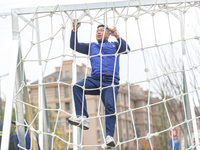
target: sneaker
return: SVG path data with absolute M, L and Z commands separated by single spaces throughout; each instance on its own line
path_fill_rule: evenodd
M 106 145 L 109 147 L 115 147 L 115 143 L 114 138 L 108 135 L 106 138 Z
M 68 122 L 72 125 L 74 125 L 80 127 L 82 130 L 82 126 L 84 130 L 88 130 L 89 128 L 89 119 L 88 121 L 86 116 L 80 116 L 78 117 L 72 117 L 68 119 Z

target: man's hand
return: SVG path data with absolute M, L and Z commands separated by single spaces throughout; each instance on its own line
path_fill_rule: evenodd
M 72 24 L 73 28 L 73 32 L 78 31 L 79 26 L 80 28 L 81 23 L 77 21 L 79 20 L 77 19 L 73 19 L 73 23 Z
M 116 28 L 112 29 L 113 28 L 109 28 L 109 32 L 111 35 L 116 37 L 117 40 L 119 37 L 118 32 Z

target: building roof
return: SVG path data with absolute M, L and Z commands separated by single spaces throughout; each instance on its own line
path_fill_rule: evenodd
M 59 77 L 59 73 L 61 72 L 55 72 L 51 74 L 46 76 L 46 77 L 43 78 L 44 83 L 47 83 L 47 80 L 46 79 L 50 77 L 53 77 L 55 82 L 56 81 L 57 81 Z M 77 74 L 77 79 L 78 81 L 84 79 L 85 75 L 85 73 L 79 72 Z M 62 82 L 72 82 L 72 78 L 67 78 L 69 77 L 63 78 L 62 76 L 62 74 L 59 81 Z M 31 83 L 32 84 L 38 84 L 38 80 Z

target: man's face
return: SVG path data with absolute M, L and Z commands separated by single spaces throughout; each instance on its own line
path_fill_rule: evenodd
M 105 38 L 103 39 L 104 30 L 106 28 L 103 27 L 99 27 L 98 29 L 97 27 L 96 36 L 97 41 L 101 42 L 102 40 L 102 39 L 105 40 L 107 40 L 109 37 L 110 36 L 109 31 L 110 30 L 106 29 L 104 37 Z

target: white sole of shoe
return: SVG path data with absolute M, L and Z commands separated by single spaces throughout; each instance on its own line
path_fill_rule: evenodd
M 81 130 L 83 126 L 83 130 L 88 130 L 90 128 L 88 126 L 84 126 L 84 124 L 82 127 L 82 123 L 75 121 L 71 121 L 73 120 L 68 119 L 68 122 L 72 125 L 74 125 L 81 128 Z
M 115 147 L 115 142 L 111 142 L 106 145 L 109 147 Z
M 101 147 L 103 149 L 110 149 L 115 147 L 116 146 L 112 147 L 114 146 L 110 146 L 104 143 Z

